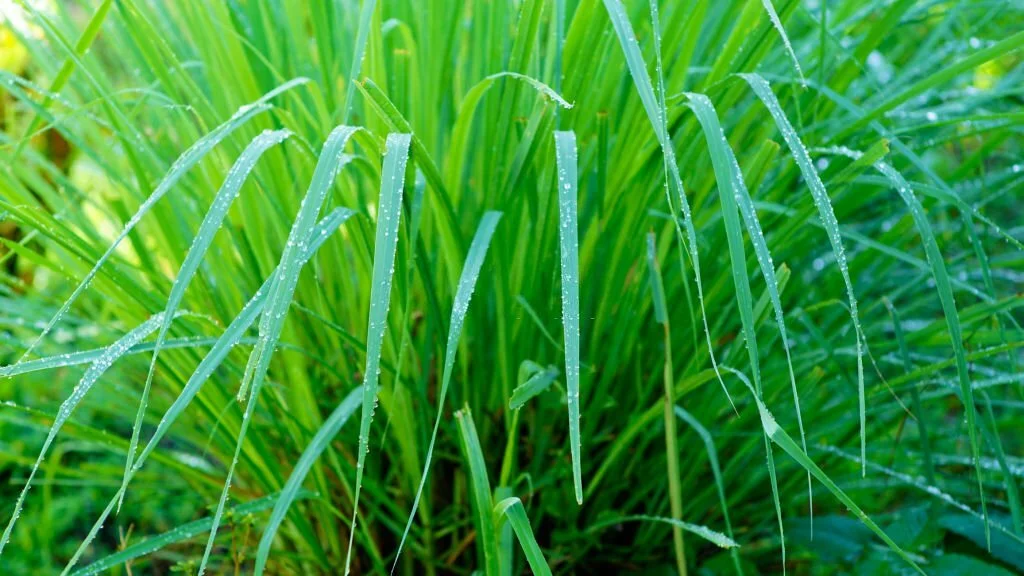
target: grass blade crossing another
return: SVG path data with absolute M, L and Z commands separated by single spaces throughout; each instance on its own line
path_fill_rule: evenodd
M 257 114 L 270 109 L 269 101 L 281 93 L 308 82 L 307 78 L 297 78 L 282 84 L 254 102 L 240 107 L 232 117 L 197 141 L 177 158 L 156 188 L 124 226 L 122 230 L 87 274 L 22 355 L 21 360 L 26 358 L 64 315 L 87 288 L 102 266 L 113 255 L 114 251 L 148 212 L 178 181 L 189 170 L 207 155 L 214 147 Z
M 863 332 L 859 319 L 857 302 L 841 237 L 838 222 L 828 193 L 805 147 L 783 111 L 776 97 L 766 80 L 755 74 L 739 74 L 740 78 L 747 82 L 768 110 L 776 124 L 810 190 L 829 241 L 846 288 L 851 318 L 854 325 L 857 363 L 857 376 L 860 425 L 861 457 L 866 461 L 866 414 L 863 357 Z M 862 466 L 862 476 L 866 474 L 866 468 Z
M 290 132 L 283 130 L 264 132 L 252 140 L 229 171 L 198 231 L 173 283 L 165 309 L 164 319 L 157 336 L 150 365 L 132 432 L 122 483 L 122 487 L 126 489 L 130 472 L 137 448 L 139 435 L 146 409 L 158 357 L 175 313 L 192 279 L 197 271 L 228 211 L 255 164 L 267 149 L 282 142 L 290 136 Z M 125 490 L 122 490 L 118 510 L 122 504 Z
M 745 344 L 757 394 L 763 398 L 753 303 L 740 222 L 738 215 L 740 198 L 745 195 L 745 187 L 741 189 L 742 176 L 709 99 L 701 94 L 689 94 L 688 106 L 693 110 L 703 128 L 718 185 L 723 221 L 725 226 L 733 278 Z M 782 558 L 785 566 L 785 539 L 772 446 L 765 437 L 765 445 L 774 501 L 782 545 Z M 763 273 L 766 268 L 771 270 L 772 276 L 765 275 L 769 291 L 777 290 L 771 261 L 764 255 L 763 247 L 757 250 L 757 258 Z M 758 235 L 748 227 L 748 232 L 752 240 Z M 794 399 L 797 404 L 797 415 L 800 415 L 794 382 Z
M 221 365 L 232 349 L 242 342 L 242 338 L 246 332 L 257 320 L 264 307 L 277 272 L 276 268 L 228 326 L 196 368 L 178 396 L 162 417 L 149 441 L 135 460 L 128 481 L 140 470 L 150 455 L 160 443 L 176 420 L 181 416 L 204 385 Z M 310 231 L 300 263 L 304 264 L 310 259 L 332 232 L 354 214 L 350 209 L 338 208 L 325 217 Z M 62 574 L 67 574 L 80 558 L 97 534 L 128 486 L 124 483 L 101 514 L 66 566 Z
M 686 243 L 676 218 L 672 219 L 681 249 L 685 251 L 688 246 L 690 259 L 696 281 L 698 298 L 709 357 L 716 376 L 730 404 L 735 406 L 718 369 L 708 325 L 696 232 L 690 208 L 683 185 L 667 125 L 667 108 L 664 104 L 664 90 L 657 98 L 633 29 L 621 0 L 603 0 L 627 64 L 630 73 L 646 114 L 661 147 L 664 163 L 670 177 L 667 181 L 666 198 L 670 207 L 675 206 L 670 190 L 674 186 L 683 216 L 683 225 L 686 231 Z
M 349 139 L 359 128 L 338 125 L 329 135 L 323 147 L 308 189 L 301 203 L 270 288 L 267 303 L 260 319 L 259 330 L 259 340 L 250 354 L 239 395 L 242 396 L 247 385 L 251 380 L 251 391 L 243 416 L 233 456 L 214 517 L 214 521 L 198 572 L 202 576 L 213 548 L 219 523 L 230 488 L 234 472 L 271 358 L 279 340 L 284 321 L 299 279 L 309 230 L 314 224 L 337 174 L 347 161 L 343 151 Z
M 41 449 L 22 490 L 17 499 L 10 519 L 0 539 L 0 556 L 8 542 L 18 519 L 34 477 L 61 428 L 68 420 L 77 406 L 105 372 L 125 353 L 157 329 L 163 320 L 164 313 L 157 313 L 106 348 L 103 354 L 93 361 L 71 393 L 60 406 Z M 186 314 L 179 311 L 178 316 Z

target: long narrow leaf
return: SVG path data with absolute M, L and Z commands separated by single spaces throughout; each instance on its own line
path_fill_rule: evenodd
M 361 487 L 369 445 L 370 428 L 378 400 L 378 389 L 380 365 L 384 335 L 386 328 L 396 253 L 407 162 L 412 138 L 410 134 L 389 134 L 386 141 L 385 161 L 382 170 L 378 217 L 375 240 L 369 315 L 367 327 L 367 347 L 362 396 L 362 404 L 357 462 L 355 494 L 344 573 L 348 574 L 350 569 Z
M 857 375 L 860 427 L 861 457 L 865 460 L 866 450 L 866 414 L 863 357 L 863 332 L 859 319 L 857 303 L 837 220 L 827 191 L 807 151 L 789 120 L 785 115 L 776 97 L 766 80 L 755 74 L 739 74 L 741 78 L 746 81 L 768 110 L 776 124 L 808 186 L 830 243 L 846 289 L 850 315 L 854 326 L 857 362 Z M 867 471 L 862 467 L 862 476 Z
M 581 463 L 580 413 L 579 324 L 579 269 L 577 209 L 577 158 L 576 137 L 573 132 L 557 131 L 555 135 L 556 160 L 558 176 L 558 190 L 559 200 L 562 310 L 565 347 L 565 371 L 566 375 L 570 446 L 572 457 L 573 479 L 577 503 L 582 505 L 583 497 Z
M 216 341 L 211 349 L 196 368 L 179 395 L 165 412 L 151 438 L 134 462 L 129 480 L 137 473 L 167 433 L 171 426 L 184 411 L 232 350 L 243 341 L 242 337 L 257 319 L 263 309 L 276 273 L 276 268 Z M 302 258 L 303 265 L 313 256 L 329 235 L 355 213 L 351 209 L 337 208 L 324 218 L 310 231 Z M 80 558 L 99 531 L 126 489 L 125 483 L 101 514 L 66 566 L 62 574 L 67 574 Z
M 247 430 L 252 418 L 273 352 L 277 345 L 302 267 L 308 230 L 313 226 L 337 174 L 347 161 L 344 152 L 345 145 L 358 128 L 338 125 L 330 134 L 324 144 L 309 187 L 301 203 L 279 263 L 259 325 L 259 340 L 251 353 L 240 390 L 239 397 L 243 396 L 247 383 L 251 382 L 250 396 L 246 405 L 233 456 L 214 517 L 214 521 L 198 572 L 202 576 L 211 554 L 220 521 Z
M 498 576 L 500 572 L 497 532 L 493 514 L 492 494 L 486 466 L 471 413 L 468 406 L 455 413 L 460 433 L 461 443 L 469 468 L 470 493 L 475 513 L 475 523 L 478 534 L 477 539 L 483 552 L 484 576 Z
M 518 497 L 509 497 L 497 503 L 494 508 L 494 515 L 499 525 L 503 517 L 510 523 L 523 550 L 534 576 L 550 576 L 552 573 L 537 542 L 522 502 Z
M 299 497 L 302 484 L 312 466 L 359 406 L 363 387 L 359 386 L 352 390 L 324 422 L 299 458 L 278 498 L 259 543 L 256 555 L 254 573 L 258 576 L 263 574 L 274 537 L 290 506 Z
M 307 83 L 308 79 L 299 77 L 282 84 L 252 103 L 240 107 L 232 117 L 197 141 L 177 158 L 156 188 L 125 225 L 123 229 L 59 309 L 47 323 L 43 330 L 32 342 L 20 359 L 24 360 L 70 308 L 77 299 L 88 287 L 104 263 L 110 258 L 117 247 L 149 211 L 178 181 L 189 170 L 209 153 L 216 145 L 257 114 L 270 109 L 268 102 L 280 94 L 297 86 Z
M 200 264 L 212 243 L 215 235 L 222 225 L 228 211 L 248 176 L 263 153 L 271 147 L 282 142 L 290 136 L 290 132 L 283 130 L 265 131 L 252 140 L 230 169 L 198 231 L 172 286 L 165 309 L 164 319 L 157 336 L 150 365 L 133 428 L 122 483 L 125 489 L 137 448 L 138 440 L 161 347 L 171 325 L 171 320 Z M 119 510 L 125 493 L 124 489 L 118 505 Z
M 698 299 L 708 352 L 714 371 L 723 391 L 733 407 L 735 406 L 718 368 L 714 352 L 707 318 L 696 231 L 680 173 L 670 135 L 667 128 L 667 111 L 662 90 L 661 99 L 657 98 L 633 29 L 621 0 L 602 0 L 608 13 L 631 75 L 644 109 L 662 149 L 664 164 L 671 178 L 667 178 L 666 198 L 671 208 L 674 204 L 670 190 L 674 187 L 683 217 L 683 226 L 686 232 L 685 244 L 677 218 L 672 219 L 676 229 L 677 240 L 684 251 L 688 248 L 697 286 Z
M 404 531 L 398 547 L 392 570 L 393 574 L 412 523 L 428 476 L 441 418 L 455 361 L 455 357 L 464 322 L 480 271 L 496 227 L 501 217 L 501 212 L 488 211 L 484 216 L 471 243 L 455 295 L 450 323 L 440 392 L 437 399 L 437 414 L 426 454 L 423 471 Z
M 78 405 L 107 370 L 132 347 L 148 336 L 163 322 L 164 313 L 157 313 L 107 347 L 102 355 L 94 361 L 59 408 L 38 456 L 17 499 L 10 519 L 0 539 L 0 556 L 10 537 L 23 508 L 24 502 L 33 480 L 49 449 L 63 425 L 67 422 Z M 185 315 L 183 311 L 177 315 Z

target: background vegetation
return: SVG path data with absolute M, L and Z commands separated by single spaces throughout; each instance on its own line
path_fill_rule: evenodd
M 595 573 L 999 574 L 1024 570 L 1019 482 L 1024 475 L 1024 314 L 1023 4 L 1012 0 L 677 0 L 215 1 L 73 0 L 4 3 L 0 41 L 0 507 L 6 523 L 0 553 L 3 574 L 336 573 L 468 574 Z

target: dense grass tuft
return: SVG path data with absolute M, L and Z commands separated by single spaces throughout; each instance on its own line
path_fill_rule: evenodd
M 190 573 L 325 574 L 822 573 L 1011 573 L 1024 570 L 1020 482 L 1024 472 L 1024 112 L 1024 5 L 1012 0 L 604 0 L 260 1 L 69 0 L 0 3 L 0 508 L 3 574 Z

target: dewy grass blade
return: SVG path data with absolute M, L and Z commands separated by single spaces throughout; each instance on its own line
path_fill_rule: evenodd
M 746 252 L 743 244 L 738 203 L 742 194 L 735 173 L 739 171 L 710 101 L 703 95 L 690 93 L 688 104 L 696 115 L 705 135 L 719 189 L 719 195 L 730 257 L 731 267 L 744 338 L 757 395 L 763 394 L 762 390 L 754 313 L 750 282 L 746 267 Z M 773 455 L 770 443 L 765 437 L 765 446 L 782 546 L 782 558 L 785 566 L 785 538 Z M 762 256 L 759 252 L 757 259 L 763 267 Z
M 15 525 L 21 513 L 26 497 L 36 473 L 43 461 L 46 454 L 61 428 L 70 417 L 74 410 L 100 378 L 114 363 L 130 349 L 152 333 L 163 320 L 164 313 L 157 313 L 106 348 L 103 354 L 92 363 L 68 397 L 60 406 L 37 458 L 21 492 L 16 500 L 13 512 L 0 540 L 0 556 L 8 542 Z M 177 315 L 185 315 L 183 311 Z
M 104 352 L 105 347 L 81 351 L 65 353 L 38 359 L 0 367 L 0 378 L 14 377 L 18 375 L 64 367 L 91 363 Z M 216 338 L 194 337 L 184 337 L 165 340 L 161 349 L 199 348 L 208 347 L 216 342 Z M 134 346 L 124 354 L 125 356 L 150 352 L 155 348 L 155 342 L 143 342 Z
M 263 574 L 274 537 L 290 506 L 300 494 L 302 484 L 312 466 L 355 411 L 359 405 L 363 387 L 359 386 L 352 390 L 324 422 L 299 458 L 278 498 L 259 543 L 255 560 L 254 574 L 258 576 Z
M 789 120 L 785 115 L 775 95 L 766 80 L 755 74 L 739 74 L 741 78 L 746 81 L 768 110 L 787 145 L 802 175 L 810 190 L 846 288 L 850 315 L 854 326 L 857 362 L 857 375 L 860 428 L 861 456 L 866 462 L 866 414 L 863 357 L 863 332 L 859 319 L 857 303 L 837 220 L 827 191 L 807 151 Z M 862 467 L 862 476 L 866 475 L 866 468 Z
M 213 522 L 213 518 L 204 518 L 174 528 L 164 533 L 127 547 L 75 571 L 71 576 L 92 576 L 128 563 L 135 559 L 157 551 L 172 544 L 185 541 L 209 530 Z M 234 507 L 231 511 L 232 515 L 241 516 L 261 512 L 270 508 L 284 496 L 283 492 L 279 494 L 274 494 Z M 302 491 L 292 495 L 292 500 L 307 499 L 315 496 L 312 492 Z
M 991 535 L 989 527 L 987 505 L 984 490 L 980 457 L 980 445 L 977 434 L 976 411 L 974 397 L 966 360 L 960 322 L 946 265 L 923 207 L 902 175 L 891 166 L 883 162 L 875 162 L 875 168 L 890 180 L 901 198 L 906 204 L 923 243 L 927 259 L 931 267 L 954 353 L 960 386 L 961 400 L 965 407 L 968 430 L 982 510 L 985 521 L 986 542 L 991 548 Z
M 138 444 L 138 439 L 146 409 L 159 353 L 170 326 L 172 318 L 209 248 L 227 213 L 257 161 L 267 149 L 282 142 L 291 135 L 287 130 L 265 131 L 251 141 L 231 168 L 226 177 L 199 229 L 173 283 L 165 309 L 165 315 L 157 336 L 150 365 L 133 428 L 122 483 L 121 499 L 117 505 L 120 511 Z
M 709 99 L 700 95 L 691 95 L 691 105 L 704 108 L 704 113 L 698 115 L 706 136 L 709 148 L 718 148 L 717 156 L 729 162 L 723 166 L 723 162 L 714 163 L 716 178 L 727 176 L 718 172 L 724 168 L 731 168 L 732 184 L 731 188 L 747 231 L 753 245 L 757 262 L 766 282 L 767 290 L 775 317 L 786 359 L 801 443 L 806 453 L 806 437 L 790 350 L 789 338 L 779 292 L 779 286 L 774 264 L 749 193 L 743 179 L 742 171 L 719 123 L 714 108 Z M 811 531 L 813 535 L 813 490 L 811 477 L 808 472 L 808 489 Z M 720 137 L 714 138 L 715 132 Z
M 464 322 L 480 271 L 492 239 L 496 227 L 501 217 L 501 212 L 489 211 L 484 216 L 471 243 L 455 295 L 449 328 L 441 386 L 437 401 L 437 415 L 426 454 L 423 471 L 403 534 L 398 547 L 392 570 L 393 574 L 416 513 L 429 471 L 445 401 L 455 362 L 455 357 Z
M 670 518 L 646 515 L 629 515 L 601 521 L 587 528 L 588 532 L 595 531 L 601 528 L 615 525 L 625 522 L 658 522 L 668 524 L 694 534 L 722 548 L 728 549 L 740 547 L 732 538 L 703 526 L 684 522 Z
M 497 532 L 493 514 L 491 489 L 486 465 L 470 410 L 467 406 L 455 413 L 460 433 L 461 444 L 469 467 L 470 492 L 474 510 L 477 540 L 483 550 L 484 576 L 498 576 L 500 572 Z
M 216 145 L 257 114 L 270 109 L 269 101 L 281 93 L 308 82 L 308 79 L 300 77 L 287 82 L 270 91 L 254 102 L 240 107 L 231 118 L 198 140 L 177 158 L 151 195 L 147 198 L 124 226 L 122 230 L 60 308 L 47 323 L 43 330 L 33 341 L 21 356 L 21 360 L 25 359 L 63 316 L 77 299 L 88 287 L 104 263 L 111 257 L 118 246 L 157 202 L 176 184 L 181 177 L 207 155 Z
M 779 425 L 762 401 L 759 394 L 744 375 L 740 372 L 729 369 L 741 380 L 751 393 L 757 405 L 763 431 L 771 441 L 778 445 L 803 467 L 808 470 L 867 527 L 880 538 L 898 555 L 919 573 L 924 575 L 925 573 L 910 556 L 877 525 L 864 512 L 846 493 L 833 482 L 831 478 L 820 469 L 800 447 Z
M 684 244 L 677 218 L 672 219 L 676 229 L 677 239 L 683 251 L 688 250 L 696 281 L 699 304 L 709 356 L 716 376 L 731 406 L 736 408 L 720 374 L 714 352 L 707 318 L 696 231 L 675 157 L 675 153 L 667 126 L 667 108 L 663 105 L 664 93 L 659 104 L 633 29 L 621 0 L 603 0 L 624 55 L 631 75 L 644 109 L 662 150 L 664 162 L 670 175 L 666 189 L 666 197 L 670 207 L 674 206 L 670 188 L 674 185 L 683 215 L 683 222 L 686 232 L 686 240 Z
M 807 83 L 801 67 L 792 45 L 787 35 L 784 27 L 777 13 L 771 0 L 762 0 L 762 3 L 773 25 L 778 32 L 783 42 L 785 49 L 791 60 L 803 86 L 806 87 Z
M 245 407 L 234 453 L 214 517 L 214 521 L 198 572 L 202 576 L 210 556 L 235 469 L 271 358 L 279 340 L 281 331 L 302 269 L 302 259 L 308 240 L 308 231 L 314 224 L 337 174 L 348 158 L 344 154 L 344 148 L 349 139 L 359 128 L 339 125 L 330 134 L 324 144 L 307 192 L 302 201 L 292 227 L 269 291 L 268 299 L 259 323 L 259 340 L 250 355 L 241 390 L 251 381 L 250 395 Z
M 534 576 L 551 576 L 552 572 L 537 542 L 522 502 L 518 497 L 509 497 L 497 503 L 494 508 L 495 521 L 499 529 L 504 516 L 510 523 L 523 550 Z
M 726 527 L 726 534 L 730 539 L 734 538 L 724 487 L 724 483 L 712 434 L 691 414 L 678 405 L 674 409 L 674 413 L 691 427 L 698 434 L 705 446 L 718 493 L 719 501 Z M 742 576 L 743 572 L 739 557 L 735 550 L 729 550 L 738 575 Z
M 979 440 L 977 436 L 977 412 L 963 342 L 962 331 L 949 276 L 942 253 L 939 247 L 925 211 L 909 184 L 901 174 L 890 165 L 879 160 L 873 166 L 888 179 L 908 208 L 913 222 L 921 238 L 944 315 L 954 355 L 960 387 L 960 398 L 965 408 L 967 425 L 979 494 L 985 525 L 986 542 L 991 547 L 991 532 L 989 527 L 987 505 L 984 491 Z M 856 159 L 860 157 L 860 152 L 844 148 L 835 148 L 831 151 Z
M 575 134 L 570 131 L 555 131 L 556 158 L 558 181 L 562 309 L 565 347 L 565 364 L 570 443 L 575 494 L 577 503 L 582 504 L 583 496 L 581 466 L 580 411 L 579 328 L 579 270 L 577 208 L 577 151 Z
M 256 320 L 263 309 L 277 273 L 275 269 L 226 329 L 194 371 L 179 395 L 165 413 L 149 441 L 133 464 L 130 480 L 138 472 L 169 430 L 171 426 L 190 404 L 205 383 L 221 365 L 231 350 L 243 341 L 243 336 Z M 321 220 L 308 235 L 306 247 L 302 255 L 301 264 L 305 264 L 315 253 L 332 232 L 355 213 L 347 208 L 337 208 Z M 111 500 L 66 566 L 62 574 L 67 574 L 76 563 L 96 536 L 126 488 L 126 483 Z
M 520 383 L 512 392 L 508 404 L 509 410 L 518 410 L 529 400 L 547 389 L 559 375 L 559 371 L 553 366 L 543 368 L 532 361 L 526 360 L 520 367 Z M 524 378 L 524 366 L 528 371 L 529 376 Z
M 345 574 L 349 574 L 350 569 L 361 487 L 369 445 L 370 428 L 377 403 L 380 362 L 389 306 L 402 205 L 402 197 L 412 135 L 394 133 L 387 136 L 384 164 L 382 168 L 380 194 L 374 252 L 369 316 L 367 327 L 367 348 L 364 375 L 355 493 L 352 518 L 345 564 Z
M 261 382 L 269 365 L 270 357 L 278 339 L 298 278 L 299 272 L 304 263 L 302 257 L 308 237 L 307 230 L 313 225 L 338 172 L 350 161 L 351 157 L 344 154 L 344 147 L 353 134 L 361 128 L 340 125 L 332 131 L 324 145 L 309 188 L 301 203 L 283 252 L 269 291 L 268 306 L 260 318 L 260 340 L 250 356 L 249 363 L 237 396 L 239 401 L 244 401 L 248 385 Z M 271 353 L 265 354 L 268 349 Z
M 573 104 L 569 103 L 551 87 L 529 76 L 512 72 L 500 72 L 484 78 L 470 89 L 462 99 L 455 124 L 451 132 L 452 136 L 449 148 L 448 161 L 445 167 L 445 182 L 449 189 L 457 189 L 462 176 L 465 159 L 469 149 L 469 138 L 475 112 L 482 98 L 499 79 L 506 78 L 523 82 L 534 88 L 536 91 L 565 109 L 573 109 Z

